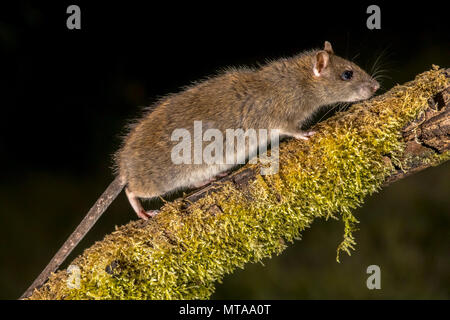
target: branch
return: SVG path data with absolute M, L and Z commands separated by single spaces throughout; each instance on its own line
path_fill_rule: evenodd
M 450 88 L 449 71 L 434 69 L 418 75 L 414 81 L 395 87 L 385 94 L 352 106 L 347 112 L 340 113 L 315 126 L 316 135 L 308 141 L 290 140 L 280 144 L 280 168 L 277 174 L 260 176 L 261 164 L 249 164 L 221 180 L 188 196 L 165 204 L 158 215 L 148 221 L 133 221 L 119 228 L 89 248 L 72 262 L 80 271 L 80 288 L 72 289 L 67 286 L 68 272 L 63 270 L 53 274 L 44 286 L 34 292 L 30 299 L 206 299 L 213 293 L 215 283 L 220 282 L 225 274 L 245 265 L 282 252 L 289 242 L 300 238 L 301 234 L 317 218 L 341 217 L 344 223 L 344 238 L 337 251 L 351 252 L 355 242 L 352 234 L 358 221 L 352 214 L 353 209 L 362 205 L 365 197 L 374 193 L 382 187 L 427 167 L 440 164 L 449 159 Z
M 445 154 L 449 152 L 450 146 L 450 86 L 429 99 L 427 108 L 413 121 L 406 126 L 402 131 L 402 135 L 405 146 L 405 149 L 401 157 L 401 162 L 407 166 L 407 170 L 402 170 L 396 167 L 396 171 L 386 179 L 384 185 L 388 185 L 398 180 L 427 168 L 435 164 L 434 159 L 437 160 L 437 164 L 441 163 L 439 158 L 445 158 Z M 450 75 L 450 69 L 446 70 Z

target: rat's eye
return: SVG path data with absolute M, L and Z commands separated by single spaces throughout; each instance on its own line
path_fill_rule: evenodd
M 341 75 L 341 79 L 345 81 L 347 81 L 351 79 L 352 79 L 353 75 L 353 71 L 349 70 L 344 71 Z

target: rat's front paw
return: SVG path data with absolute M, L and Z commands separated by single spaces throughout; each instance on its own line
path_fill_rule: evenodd
M 292 136 L 297 139 L 307 140 L 317 132 L 314 131 L 304 131 L 293 134 L 295 135 Z
M 144 220 L 149 220 L 147 219 L 153 217 L 159 213 L 159 210 L 150 210 L 146 211 L 143 209 L 141 210 L 140 210 L 138 214 L 137 214 L 139 218 L 143 219 Z

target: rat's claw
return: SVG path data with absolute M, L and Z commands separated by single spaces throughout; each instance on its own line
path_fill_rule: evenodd
M 158 211 L 160 210 L 152 210 L 146 211 L 143 209 L 139 211 L 138 216 L 140 218 L 144 220 L 148 220 L 149 217 L 153 217 L 160 212 Z
M 314 131 L 305 131 L 307 132 L 302 132 L 294 134 L 294 138 L 298 139 L 307 140 L 317 132 Z
M 145 210 L 143 209 L 141 210 L 137 213 L 138 217 L 144 220 L 148 220 L 148 217 Z
M 159 210 L 149 210 L 144 213 L 149 217 L 153 217 L 156 216 L 159 212 Z

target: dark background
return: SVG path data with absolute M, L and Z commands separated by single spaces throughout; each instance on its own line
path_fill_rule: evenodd
M 370 69 L 378 58 L 385 77 L 382 83 L 386 91 L 396 84 L 413 79 L 416 74 L 429 69 L 431 64 L 450 67 L 450 44 L 448 16 L 439 3 L 427 1 L 419 6 L 406 2 L 395 5 L 377 2 L 381 9 L 381 30 L 367 30 L 366 25 L 368 3 L 350 4 L 340 1 L 332 6 L 324 2 L 260 2 L 244 7 L 242 3 L 214 3 L 199 5 L 171 3 L 165 6 L 150 6 L 148 2 L 112 2 L 62 1 L 45 4 L 35 1 L 0 5 L 0 18 L 0 299 L 16 299 L 29 286 L 113 178 L 111 171 L 111 155 L 118 148 L 127 123 L 158 98 L 228 66 L 251 65 L 323 45 L 324 40 L 330 40 L 336 53 Z M 265 298 L 269 299 L 334 298 L 450 298 L 450 167 L 447 163 L 399 182 L 367 200 L 367 204 L 356 212 L 361 221 L 360 230 L 356 234 L 358 245 L 351 257 L 343 256 L 339 265 L 335 261 L 335 251 L 342 238 L 343 224 L 335 221 L 318 221 L 304 233 L 304 239 L 292 245 L 280 256 L 246 268 L 226 277 L 223 284 L 218 284 L 213 298 Z M 68 260 L 118 226 L 137 218 L 122 193 Z M 372 264 L 380 265 L 382 274 L 382 289 L 371 291 L 366 288 L 366 267 Z M 81 30 L 68 30 L 66 9 L 72 3 L 81 7 Z

